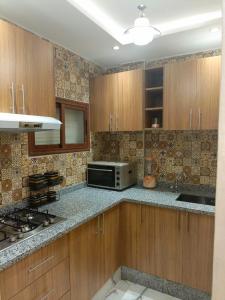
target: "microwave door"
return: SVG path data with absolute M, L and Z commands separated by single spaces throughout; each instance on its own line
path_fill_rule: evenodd
M 114 167 L 110 167 L 92 166 L 91 167 L 89 166 L 87 170 L 88 176 L 88 184 L 91 185 L 95 186 L 104 187 L 115 188 L 115 169 Z

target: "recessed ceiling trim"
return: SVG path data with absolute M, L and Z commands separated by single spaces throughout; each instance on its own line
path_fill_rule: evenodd
M 94 0 L 88 0 L 84 1 L 76 0 L 67 0 L 68 2 L 90 19 L 96 24 L 109 34 L 122 45 L 132 44 L 132 38 L 128 34 L 124 34 L 125 29 L 118 23 L 99 6 L 94 3 Z M 196 15 L 185 18 L 179 19 L 174 20 L 170 22 L 159 24 L 154 24 L 154 26 L 160 30 L 162 36 L 192 29 L 201 27 L 206 25 L 213 21 L 218 20 L 222 18 L 222 11 L 218 10 L 203 14 Z M 133 8 L 136 9 L 136 7 Z

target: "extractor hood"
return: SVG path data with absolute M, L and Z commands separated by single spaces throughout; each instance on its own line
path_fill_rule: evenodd
M 31 132 L 38 131 L 55 130 L 60 129 L 62 122 L 54 118 L 50 117 L 39 116 L 31 115 L 16 114 L 10 113 L 0 113 L 0 131 L 11 132 Z

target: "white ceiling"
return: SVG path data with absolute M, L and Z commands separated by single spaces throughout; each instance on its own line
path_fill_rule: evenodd
M 80 55 L 105 67 L 133 61 L 148 60 L 152 60 L 176 55 L 180 55 L 200 51 L 219 48 L 221 44 L 221 34 L 213 34 L 209 31 L 215 26 L 221 28 L 220 19 L 196 25 L 195 24 L 184 31 L 161 36 L 148 45 L 143 47 L 136 46 L 132 44 L 122 45 L 105 30 L 104 26 L 100 27 L 99 22 L 95 22 L 86 15 L 65 0 L 0 0 L 0 16 L 9 20 L 60 45 L 70 49 Z M 203 14 L 219 11 L 221 10 L 221 0 L 144 0 L 140 1 L 136 0 L 81 0 L 75 2 L 89 3 L 94 4 L 98 9 L 112 20 L 122 32 L 128 27 L 132 25 L 134 20 L 137 16 L 137 5 L 142 3 L 147 6 L 146 14 L 153 25 L 158 25 L 177 20 Z M 120 44 L 120 50 L 116 51 L 112 50 L 112 46 Z

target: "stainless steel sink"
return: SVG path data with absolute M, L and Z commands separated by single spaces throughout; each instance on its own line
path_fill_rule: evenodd
M 179 201 L 192 203 L 203 204 L 208 205 L 215 206 L 215 198 L 211 197 L 199 196 L 188 194 L 183 194 L 183 193 L 175 200 Z

